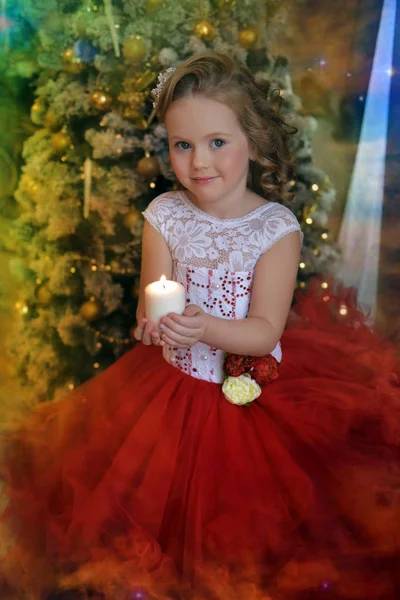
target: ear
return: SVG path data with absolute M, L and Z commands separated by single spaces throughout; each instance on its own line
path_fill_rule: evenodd
M 251 143 L 249 143 L 249 158 L 251 161 L 255 161 L 256 159 L 257 154 L 254 145 Z

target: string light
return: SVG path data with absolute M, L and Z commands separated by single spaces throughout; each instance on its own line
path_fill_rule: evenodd
M 323 289 L 327 289 L 329 287 L 327 282 L 323 282 L 322 284 L 321 282 L 321 286 Z
M 27 314 L 28 312 L 28 306 L 24 305 L 21 310 L 21 314 Z
M 313 219 L 309 217 L 306 219 L 306 223 L 309 224 L 309 225 L 313 223 Z
M 128 338 L 116 338 L 112 336 L 108 336 L 104 334 L 98 330 L 94 330 L 95 332 L 96 337 L 100 338 L 112 344 L 123 345 L 127 345 L 132 343 L 132 340 Z
M 328 234 L 326 233 L 322 233 L 321 236 L 322 239 L 326 240 L 328 238 Z
M 98 271 L 96 270 L 111 272 L 115 274 L 126 274 L 137 275 L 138 273 L 137 269 L 129 268 L 121 268 L 117 266 L 107 264 L 99 263 L 94 259 L 84 256 L 77 254 L 73 254 L 72 258 L 78 261 L 87 262 L 91 262 L 91 271 Z M 71 273 L 75 273 L 77 269 L 75 267 L 71 267 L 70 270 Z M 131 244 L 127 244 L 132 246 L 136 244 L 133 243 Z M 113 263 L 117 263 L 114 260 Z
M 152 182 L 148 185 L 150 185 L 150 188 L 154 189 L 156 186 L 157 185 L 153 182 Z
M 299 286 L 301 287 L 299 288 L 305 288 L 306 284 L 305 282 L 300 282 Z
M 317 184 L 313 184 L 311 187 L 313 191 L 318 191 L 319 187 Z
M 348 310 L 345 304 L 341 305 L 340 309 L 339 310 L 340 315 L 344 316 L 347 315 L 348 311 Z
M 75 386 L 73 383 L 69 383 L 67 387 L 68 387 L 69 390 L 73 390 L 75 387 Z
M 116 137 L 116 139 L 121 139 L 122 137 L 122 135 L 121 134 L 117 134 Z
M 100 366 L 101 365 L 97 362 L 93 364 L 93 367 L 96 369 L 98 369 Z
M 306 264 L 303 262 L 300 262 L 299 266 L 302 270 L 303 269 L 306 267 Z
M 329 301 L 330 297 L 329 295 L 325 295 L 327 296 L 323 296 L 323 301 L 325 302 Z
M 36 280 L 36 284 L 39 285 L 42 283 L 42 280 L 38 278 Z

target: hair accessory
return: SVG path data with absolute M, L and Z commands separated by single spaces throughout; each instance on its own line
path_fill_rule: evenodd
M 159 74 L 157 79 L 158 83 L 157 83 L 156 87 L 151 90 L 151 94 L 154 100 L 153 106 L 156 110 L 158 105 L 160 95 L 163 88 L 166 82 L 174 71 L 176 70 L 176 67 L 169 67 L 166 71 Z

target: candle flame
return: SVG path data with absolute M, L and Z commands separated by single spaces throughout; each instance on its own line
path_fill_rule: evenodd
M 164 290 L 165 288 L 165 284 L 166 278 L 163 274 L 160 278 L 160 281 L 163 286 Z

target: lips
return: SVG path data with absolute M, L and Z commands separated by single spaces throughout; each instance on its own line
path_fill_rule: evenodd
M 203 184 L 209 183 L 217 179 L 218 177 L 216 176 L 214 177 L 206 177 L 196 178 L 192 178 L 196 183 Z

